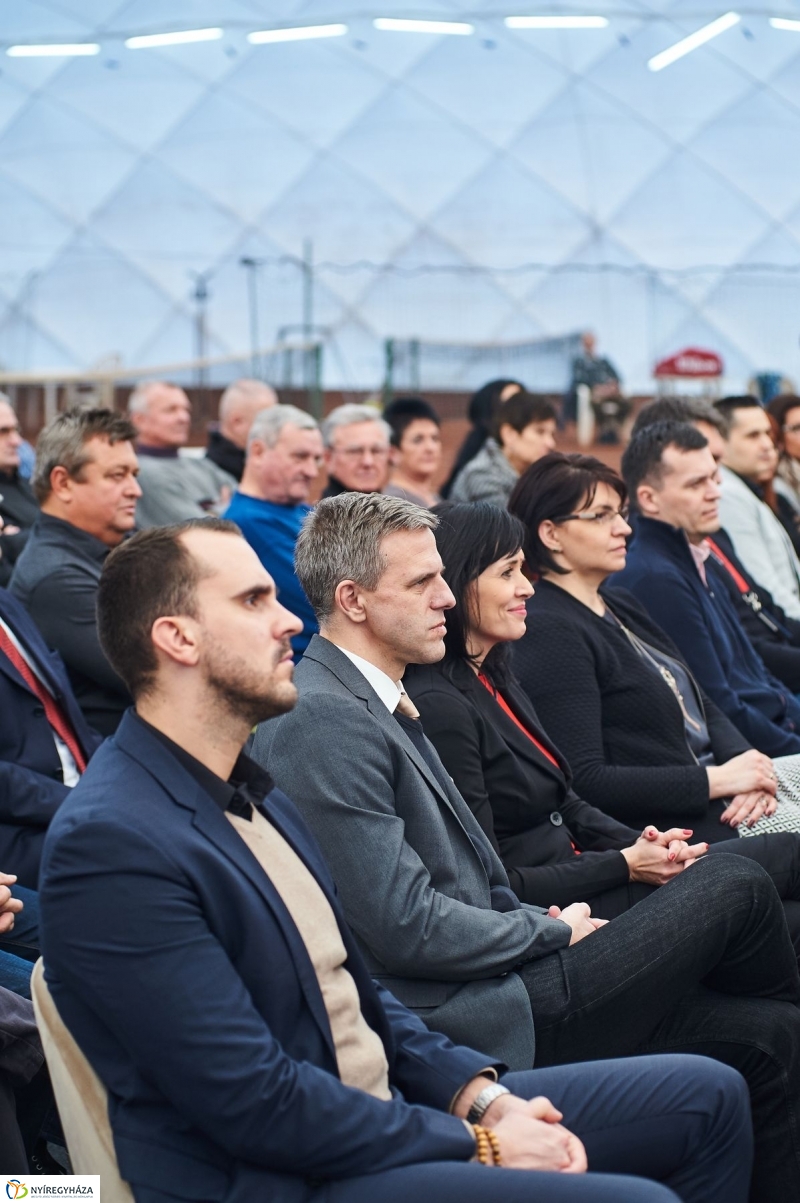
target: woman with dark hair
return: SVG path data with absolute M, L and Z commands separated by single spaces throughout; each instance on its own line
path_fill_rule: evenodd
M 436 532 L 437 545 L 445 565 L 444 574 L 457 602 L 447 614 L 446 653 L 440 664 L 409 667 L 403 683 L 421 716 L 423 726 L 458 788 L 504 861 L 512 887 L 523 901 L 544 906 L 564 907 L 581 900 L 591 903 L 593 916 L 606 919 L 618 914 L 681 871 L 684 862 L 706 846 L 689 850 L 684 841 L 692 832 L 673 830 L 662 835 L 650 827 L 645 835 L 619 823 L 579 799 L 571 788 L 570 767 L 543 731 L 535 712 L 515 681 L 509 665 L 509 643 L 524 634 L 526 602 L 533 590 L 522 571 L 524 527 L 504 510 L 486 503 L 462 504 L 445 503 L 434 510 L 441 522 Z
M 504 508 L 520 474 L 555 447 L 556 411 L 549 399 L 525 392 L 518 392 L 498 407 L 491 425 L 491 434 L 480 451 L 460 473 L 452 486 L 450 500 L 461 502 L 489 501 Z
M 421 396 L 398 397 L 386 407 L 382 416 L 392 430 L 390 458 L 392 469 L 389 483 L 383 490 L 385 495 L 402 498 L 428 509 L 440 500 L 435 483 L 439 474 L 442 456 L 441 422 L 434 408 Z
M 771 420 L 779 458 L 776 474 L 771 483 L 775 503 L 773 507 L 791 538 L 796 551 L 800 551 L 800 395 L 778 395 L 767 405 L 767 412 Z
M 458 453 L 450 475 L 441 490 L 442 498 L 448 498 L 453 485 L 460 472 L 480 451 L 489 437 L 494 416 L 500 405 L 518 392 L 524 391 L 524 386 L 518 381 L 508 378 L 499 378 L 489 382 L 476 391 L 471 397 L 468 408 L 468 417 L 472 425 Z
M 514 666 L 524 691 L 571 764 L 577 790 L 593 804 L 622 821 L 636 824 L 643 818 L 660 825 L 685 825 L 706 841 L 800 829 L 800 796 L 794 786 L 796 756 L 771 760 L 753 748 L 701 690 L 677 648 L 629 593 L 603 584 L 609 576 L 625 567 L 627 550 L 626 489 L 618 474 L 591 456 L 551 453 L 523 475 L 509 502 L 511 510 L 525 525 L 524 550 L 528 569 L 537 575 L 536 595 L 529 605 L 527 631 L 514 650 Z

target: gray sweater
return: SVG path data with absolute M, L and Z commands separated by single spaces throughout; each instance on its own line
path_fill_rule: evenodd
M 137 503 L 136 517 L 138 529 L 172 524 L 218 512 L 225 508 L 237 486 L 235 479 L 207 458 L 195 458 L 187 456 L 165 457 L 148 454 L 139 450 L 139 483 L 142 489 L 142 496 Z M 229 491 L 227 498 L 220 497 L 222 487 L 227 487 Z
M 518 475 L 494 439 L 489 438 L 478 453 L 461 471 L 455 481 L 450 494 L 450 500 L 454 502 L 489 502 L 505 508 L 512 491 L 518 480 Z

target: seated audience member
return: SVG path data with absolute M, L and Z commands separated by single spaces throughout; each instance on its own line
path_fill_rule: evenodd
M 724 421 L 722 431 L 725 442 L 720 475 L 722 493 L 719 507 L 721 521 L 729 535 L 739 558 L 753 577 L 763 583 L 788 616 L 800 620 L 800 564 L 788 533 L 764 499 L 764 487 L 770 485 L 777 467 L 777 456 L 769 416 L 753 396 L 724 397 L 714 405 Z
M 800 543 L 800 461 L 800 397 L 793 395 L 778 395 L 767 405 L 767 412 L 771 419 L 779 456 L 776 474 L 772 482 L 777 514 L 791 538 L 796 552 Z
M 480 503 L 474 514 L 463 504 L 438 508 L 437 548 L 446 566 L 443 574 L 457 602 L 448 616 L 444 658 L 436 664 L 410 667 L 403 682 L 418 709 L 425 730 L 456 785 L 500 855 L 517 896 L 530 904 L 567 906 L 579 900 L 589 901 L 595 916 L 611 919 L 683 871 L 685 860 L 671 859 L 662 847 L 648 841 L 648 794 L 642 795 L 634 831 L 581 800 L 572 788 L 570 767 L 549 737 L 511 670 L 510 648 L 526 631 L 526 602 L 533 590 L 523 571 L 524 525 L 501 508 Z M 765 867 L 789 902 L 788 915 L 794 943 L 800 950 L 800 835 L 787 834 L 710 847 L 712 852 L 731 851 L 755 858 Z M 767 758 L 755 752 L 760 778 L 774 790 L 772 768 Z M 673 816 L 667 824 L 681 837 L 693 834 Z M 699 856 L 710 850 L 706 842 L 689 850 Z M 796 825 L 800 828 L 800 807 L 794 806 Z M 566 664 L 559 675 L 569 677 Z
M 522 1067 L 533 1057 L 533 1016 L 537 1065 L 692 1046 L 739 1066 L 753 1083 L 757 1191 L 764 1200 L 800 1188 L 800 1148 L 792 1134 L 798 1066 L 779 1064 L 800 1035 L 796 965 L 775 890 L 762 868 L 743 857 L 708 856 L 606 926 L 582 904 L 546 911 L 518 902 L 499 858 L 426 737 L 400 682 L 408 663 L 436 663 L 444 653 L 445 612 L 454 606 L 434 539 L 435 515 L 398 499 L 347 495 L 322 501 L 307 519 L 297 544 L 296 569 L 321 624 L 296 672 L 300 698 L 294 710 L 258 727 L 253 752 L 281 788 L 291 785 L 295 801 L 317 838 L 335 879 L 345 916 L 362 944 L 371 974 L 433 1027 Z M 669 857 L 673 833 L 652 833 Z M 759 1105 L 764 1073 L 770 1081 L 768 1110 Z M 571 936 L 553 923 L 575 924 Z M 675 856 L 691 855 L 683 844 L 676 845 Z
M 564 399 L 563 422 L 575 421 L 577 417 L 577 390 L 580 385 L 585 385 L 590 389 L 593 405 L 597 405 L 607 400 L 619 397 L 621 385 L 619 373 L 608 359 L 597 354 L 597 337 L 592 331 L 586 331 L 581 336 L 581 353 L 573 360 L 571 385 Z
M 20 432 L 17 416 L 7 396 L 0 392 L 0 584 L 5 585 L 10 578 L 14 564 L 26 542 L 30 530 L 39 514 L 39 506 L 28 481 L 20 475 L 20 447 L 23 441 Z
M 459 450 L 449 477 L 441 490 L 442 497 L 447 498 L 455 480 L 465 466 L 476 456 L 490 436 L 493 419 L 498 407 L 516 393 L 524 391 L 524 387 L 520 382 L 509 379 L 497 379 L 489 382 L 474 393 L 469 402 L 467 415 L 472 425 Z
M 245 378 L 236 381 L 224 390 L 219 403 L 218 424 L 209 430 L 205 457 L 237 481 L 241 481 L 245 465 L 245 456 L 249 431 L 256 416 L 264 410 L 278 405 L 278 396 L 272 387 L 258 380 Z
M 392 430 L 391 473 L 390 482 L 383 491 L 385 495 L 402 498 L 428 508 L 436 504 L 440 499 L 436 489 L 442 458 L 441 422 L 433 407 L 421 397 L 401 397 L 392 402 L 384 411 L 384 418 Z
M 704 691 L 733 723 L 752 746 L 772 757 L 800 753 L 800 705 L 765 667 L 746 636 L 726 592 L 709 587 L 706 563 L 709 553 L 704 540 L 720 528 L 718 471 L 705 436 L 688 424 L 666 422 L 647 427 L 634 437 L 623 455 L 622 471 L 634 511 L 630 519 L 634 534 L 628 550 L 625 568 L 610 579 L 610 584 L 630 590 L 654 621 L 673 641 Z
M 771 673 L 788 686 L 792 693 L 800 693 L 800 620 L 789 618 L 762 584 L 753 579 L 737 555 L 727 532 L 722 527 L 704 540 L 710 552 L 706 565 L 707 576 L 727 593 L 750 640 Z M 638 413 L 632 434 L 659 421 L 685 421 L 694 426 L 708 439 L 710 451 L 718 464 L 721 460 L 726 446 L 722 435 L 722 418 L 711 403 L 698 398 L 663 398 L 647 405 Z
M 465 502 L 484 501 L 505 506 L 521 472 L 554 448 L 556 432 L 556 411 L 548 400 L 521 391 L 515 394 L 498 408 L 493 423 L 493 437 L 488 439 L 481 450 L 461 472 L 450 490 L 450 498 L 454 501 Z
M 41 634 L 21 604 L 8 591 L 0 589 L 0 709 L 4 717 L 0 729 L 0 864 L 13 865 L 21 885 L 36 889 L 44 834 L 56 810 L 77 780 L 101 740 L 88 726 L 76 700 L 59 655 L 50 652 Z
M 321 430 L 324 446 L 325 465 L 328 473 L 328 483 L 323 493 L 324 497 L 335 496 L 343 492 L 380 492 L 387 484 L 392 430 L 377 411 L 366 405 L 344 404 L 334 409 L 322 423 Z
M 104 409 L 73 409 L 58 415 L 41 432 L 37 446 L 37 462 L 32 484 L 41 505 L 41 514 L 16 565 L 10 586 L 11 593 L 23 604 L 50 647 L 60 654 L 79 705 L 89 725 L 102 735 L 112 734 L 131 699 L 124 684 L 107 661 L 98 641 L 95 610 L 97 585 L 103 563 L 109 552 L 134 528 L 141 490 L 137 482 L 138 465 L 132 442 L 136 430 L 125 417 Z
M 17 885 L 17 875 L 0 872 L 0 987 L 27 999 L 31 999 L 30 980 L 34 965 L 39 956 L 40 942 L 39 897 L 37 891 Z
M 191 424 L 191 403 L 182 388 L 163 382 L 150 382 L 135 387 L 128 400 L 128 413 L 137 433 L 136 451 L 138 456 L 142 494 L 137 511 L 137 526 L 141 529 L 204 516 L 227 506 L 236 484 L 235 478 L 220 468 L 211 459 L 180 455 L 180 449 L 187 446 Z
M 302 655 L 317 627 L 316 618 L 294 572 L 294 549 L 301 526 L 311 507 L 307 503 L 310 489 L 319 474 L 323 456 L 322 442 L 317 422 L 308 414 L 291 405 L 278 405 L 257 415 L 250 429 L 245 470 L 241 484 L 225 514 L 226 518 L 236 523 L 274 581 L 282 602 L 302 623 L 302 630 L 291 638 L 296 657 Z
M 754 750 L 696 682 L 680 652 L 630 593 L 607 586 L 607 578 L 624 567 L 629 526 L 626 517 L 627 492 L 620 476 L 592 456 L 552 454 L 524 474 L 509 505 L 525 526 L 524 550 L 528 569 L 536 574 L 536 591 L 528 606 L 527 631 L 514 647 L 514 671 L 548 732 L 568 760 L 579 795 L 622 822 L 692 827 L 696 838 L 717 841 L 764 830 L 800 830 L 800 808 L 792 785 L 799 766 L 794 756 L 774 761 Z M 775 812 L 775 792 L 781 800 Z
M 47 981 L 60 1014 L 109 1093 L 109 1114 L 120 1171 L 138 1203 L 212 1198 L 348 1203 L 403 1203 L 410 1198 L 479 1203 L 487 1197 L 486 1163 L 501 1199 L 526 1203 L 545 1197 L 558 1203 L 677 1203 L 672 1184 L 686 1203 L 745 1203 L 751 1159 L 747 1101 L 738 1074 L 698 1057 L 662 1057 L 512 1073 L 491 1058 L 436 1036 L 369 977 L 318 849 L 290 801 L 241 750 L 252 725 L 292 708 L 296 698 L 288 641 L 301 624 L 278 603 L 273 582 L 234 525 L 212 519 L 140 533 L 119 549 L 104 568 L 97 604 L 103 645 L 136 699 L 114 738 L 106 743 L 54 822 L 46 846 L 42 894 L 43 950 Z M 761 955 L 774 957 L 768 989 L 794 997 L 799 983 L 763 877 L 764 912 L 737 923 L 747 943 L 763 934 L 769 948 L 750 950 L 739 969 L 759 972 Z M 753 1023 L 774 1009 L 793 1023 L 794 1002 L 752 1001 Z M 664 1185 L 642 1180 L 650 1170 Z

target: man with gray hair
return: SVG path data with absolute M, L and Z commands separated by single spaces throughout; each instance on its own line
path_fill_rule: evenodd
M 219 512 L 228 502 L 236 483 L 234 478 L 209 460 L 179 454 L 188 443 L 191 423 L 191 405 L 183 388 L 161 381 L 150 381 L 137 386 L 130 395 L 127 411 L 137 431 L 136 449 L 139 457 L 140 481 L 143 495 L 137 513 L 137 524 L 140 529 L 174 523 Z
M 273 387 L 257 379 L 243 378 L 232 383 L 224 390 L 219 403 L 218 424 L 209 430 L 206 453 L 206 458 L 237 480 L 241 480 L 245 464 L 245 454 L 249 432 L 256 415 L 265 409 L 276 406 L 280 401 Z
M 392 429 L 372 407 L 364 405 L 346 404 L 335 408 L 323 422 L 321 428 L 329 480 L 322 497 L 332 497 L 348 491 L 364 493 L 381 492 L 388 480 Z
M 225 514 L 226 518 L 236 523 L 275 582 L 283 605 L 303 622 L 303 630 L 291 638 L 296 659 L 302 655 L 317 627 L 315 615 L 297 578 L 294 568 L 295 545 L 303 523 L 310 509 L 307 503 L 310 490 L 320 471 L 323 451 L 318 424 L 309 414 L 291 405 L 277 405 L 257 413 L 249 431 L 245 469 L 240 486 Z

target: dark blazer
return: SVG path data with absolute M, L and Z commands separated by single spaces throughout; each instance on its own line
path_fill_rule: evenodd
M 714 585 L 726 592 L 748 637 L 768 669 L 794 693 L 800 693 L 800 620 L 790 618 L 775 601 L 770 592 L 752 579 L 748 571 L 737 557 L 732 542 L 723 528 L 712 536 L 714 542 L 748 587 L 743 593 L 728 569 L 718 562 L 713 553 L 706 562 L 707 575 Z
M 30 531 L 39 514 L 39 505 L 28 481 L 19 475 L 18 471 L 8 472 L 0 472 L 0 516 L 6 526 L 16 526 L 20 530 L 15 534 L 0 533 L 0 585 L 6 585 L 10 579 L 14 565 L 25 545 Z
M 683 715 L 673 693 L 641 658 L 623 632 L 556 585 L 541 580 L 529 602 L 527 632 L 513 648 L 514 667 L 520 683 L 551 736 L 569 760 L 578 793 L 605 812 L 633 825 L 652 823 L 664 829 L 674 826 L 692 827 L 698 840 L 721 840 L 737 833 L 718 819 L 726 804 L 723 800 L 709 801 L 707 770 L 698 765 L 685 739 Z M 611 609 L 631 631 L 655 647 L 681 660 L 681 652 L 626 590 L 603 587 L 602 594 Z M 714 756 L 718 765 L 747 750 L 750 745 L 698 686 L 698 700 L 705 713 Z
M 311 1179 L 342 1178 L 424 1160 L 467 1160 L 475 1146 L 460 1120 L 416 1107 L 416 1103 L 446 1111 L 457 1090 L 487 1064 L 485 1056 L 449 1045 L 371 981 L 343 919 L 331 879 L 318 848 L 290 801 L 276 789 L 265 798 L 264 812 L 315 875 L 336 916 L 365 1019 L 384 1043 L 395 1100 L 388 1103 L 342 1085 L 322 995 L 304 944 L 280 896 L 220 807 L 154 734 L 129 712 L 59 811 L 46 838 L 40 893 L 43 955 L 48 983 L 60 1014 L 109 1092 L 109 1113 L 121 1174 L 148 1203 L 176 1198 L 199 1201 L 249 1198 L 292 1203 L 308 1200 Z
M 317 838 L 337 884 L 347 921 L 358 937 L 372 974 L 432 1027 L 521 1069 L 533 1064 L 534 1034 L 529 995 L 515 967 L 568 946 L 569 937 L 561 923 L 537 908 L 520 904 L 511 892 L 504 866 L 430 745 L 424 745 L 427 761 L 357 668 L 333 642 L 315 634 L 294 675 L 301 696 L 294 710 L 258 727 L 252 756 L 267 768 L 281 789 L 291 787 L 299 808 Z
M 50 647 L 58 651 L 66 667 L 78 702 L 89 724 L 103 735 L 112 734 L 131 699 L 123 682 L 109 664 L 99 643 L 95 613 L 97 589 L 103 564 L 110 550 L 104 543 L 72 524 L 43 513 L 32 529 L 28 542 L 14 569 L 10 589 L 26 608 Z
M 46 830 L 57 809 L 70 791 L 63 783 L 63 775 L 51 728 L 39 700 L 7 657 L 0 651 L 0 803 L 0 870 L 17 874 L 20 885 L 37 889 L 41 853 Z M 5 590 L 0 589 L 0 616 L 19 639 L 52 694 L 68 714 L 87 761 L 100 743 L 100 737 L 89 728 L 76 702 L 60 657 L 49 650 L 36 626 L 20 603 Z
M 768 672 L 746 636 L 726 592 L 703 586 L 684 533 L 668 524 L 636 515 L 633 519 L 634 537 L 629 547 L 626 568 L 609 579 L 611 587 L 620 586 L 632 592 L 651 617 L 675 642 L 700 685 L 751 745 L 770 756 L 800 753 L 800 705 L 784 686 Z
M 618 850 L 634 843 L 642 831 L 624 826 L 584 802 L 572 791 L 570 768 L 546 735 L 530 703 L 519 688 L 511 683 L 502 693 L 516 716 L 558 760 L 557 768 L 512 721 L 467 665 L 453 664 L 451 678 L 444 666 L 411 666 L 403 682 L 418 709 L 426 731 L 463 796 L 502 858 L 512 886 L 523 901 L 546 907 L 551 905 L 566 906 L 628 883 L 628 865 Z M 583 855 L 576 856 L 572 841 Z

